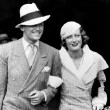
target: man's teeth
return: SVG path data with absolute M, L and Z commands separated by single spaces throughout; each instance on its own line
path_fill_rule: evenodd
M 32 33 L 41 33 L 41 31 L 33 30 Z

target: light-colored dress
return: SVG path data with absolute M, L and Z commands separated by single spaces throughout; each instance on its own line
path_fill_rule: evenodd
M 61 101 L 60 105 L 59 110 L 92 110 L 92 101 L 91 92 L 94 81 L 97 76 L 99 81 L 103 80 L 101 81 L 105 82 L 106 80 L 106 79 L 105 75 L 103 71 L 101 73 L 100 71 L 105 69 L 109 67 L 108 66 L 106 62 L 103 58 L 102 56 L 95 52 L 91 51 L 87 45 L 83 48 L 84 55 L 79 68 L 77 70 L 72 60 L 67 52 L 63 46 L 60 51 L 59 51 L 62 64 L 62 75 L 63 83 L 61 93 Z M 101 88 L 102 87 L 98 88 L 101 89 Z

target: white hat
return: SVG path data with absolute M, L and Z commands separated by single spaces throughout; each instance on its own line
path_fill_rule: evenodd
M 50 15 L 43 16 L 38 8 L 35 3 L 31 3 L 33 4 L 24 4 L 20 9 L 20 13 L 21 23 L 15 26 L 17 28 L 18 28 L 22 25 L 35 25 L 43 22 L 47 20 L 50 16 Z
M 68 36 L 72 34 L 78 29 L 82 26 L 80 24 L 73 21 L 70 21 L 66 23 L 62 26 L 60 33 L 61 38 L 62 40 L 66 38 Z

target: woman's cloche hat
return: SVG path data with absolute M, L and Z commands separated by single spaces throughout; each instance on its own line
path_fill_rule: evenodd
M 71 21 L 67 22 L 61 27 L 60 34 L 62 41 L 64 39 L 75 32 L 75 31 L 81 27 L 82 26 L 78 23 L 74 21 Z
M 15 26 L 16 28 L 20 28 L 21 25 L 35 25 L 43 22 L 47 20 L 50 16 L 50 15 L 43 16 L 38 8 L 35 3 L 30 3 L 32 4 L 24 4 L 20 9 L 20 15 L 21 23 Z

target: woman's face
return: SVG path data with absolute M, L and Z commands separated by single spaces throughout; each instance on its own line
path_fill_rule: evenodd
M 69 36 L 65 39 L 67 47 L 69 51 L 75 51 L 73 52 L 78 51 L 81 49 L 82 42 L 82 39 L 80 29 L 77 29 L 73 34 Z

